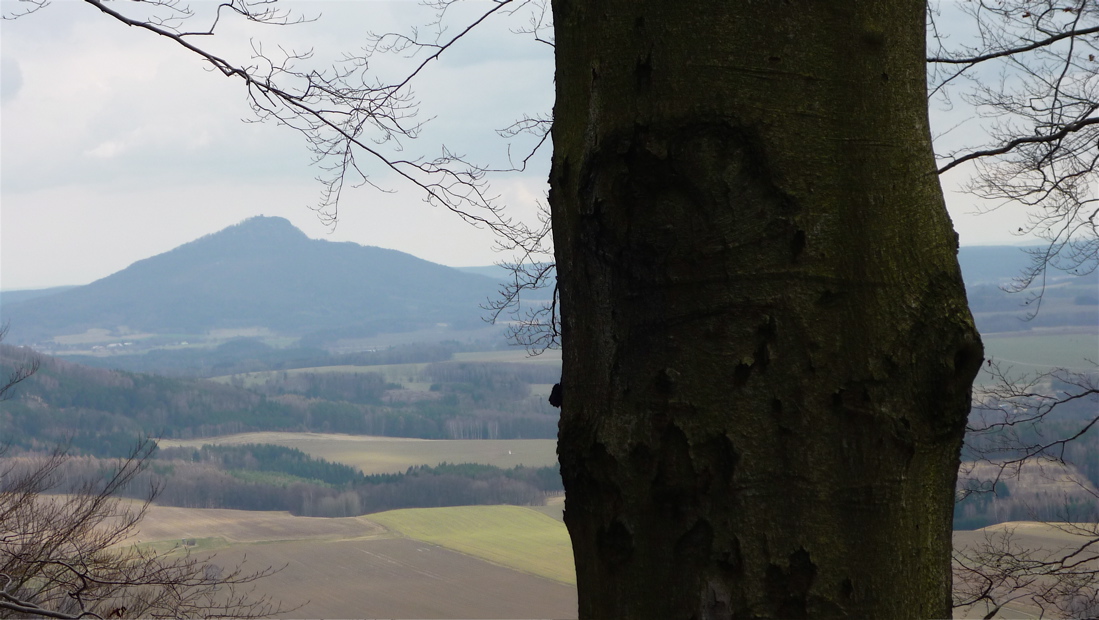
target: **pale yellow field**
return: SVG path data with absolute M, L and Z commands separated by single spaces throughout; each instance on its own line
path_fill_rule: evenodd
M 954 532 L 955 547 L 971 546 L 985 540 L 989 536 L 997 537 L 1009 534 L 1012 541 L 1025 548 L 1055 551 L 1080 545 L 1094 536 L 1088 533 L 1096 528 L 1096 524 L 1083 524 L 1076 526 L 1069 524 L 1058 525 L 1038 522 L 1025 522 L 1021 521 L 997 524 L 976 530 Z M 1099 550 L 1094 550 L 1093 555 L 1099 558 Z
M 1095 524 L 1085 524 L 1077 529 L 1070 524 L 1059 527 L 1052 524 L 1033 522 L 1008 522 L 970 531 L 957 531 L 952 535 L 955 549 L 974 548 L 988 541 L 1000 541 L 1004 535 L 1008 535 L 1014 548 L 1035 551 L 1034 559 L 1040 559 L 1059 552 L 1077 549 L 1094 536 L 1087 533 L 1094 532 Z M 1041 609 L 1023 597 L 1007 605 L 994 617 L 1009 619 L 1035 619 L 1044 617 Z M 966 609 L 955 609 L 954 618 L 982 618 L 991 610 L 983 602 Z M 1099 550 L 1078 554 L 1075 559 L 1079 561 L 1091 558 L 1091 562 L 1099 563 Z
M 334 434 L 257 432 L 189 440 L 164 439 L 158 442 L 162 447 L 200 447 L 205 444 L 222 445 L 238 445 L 248 443 L 267 443 L 298 449 L 312 456 L 357 467 L 367 474 L 404 472 L 411 466 L 427 464 L 433 466 L 442 462 L 455 463 L 481 463 L 506 468 L 522 465 L 537 467 L 556 465 L 556 439 L 516 440 L 432 440 Z
M 565 583 L 575 584 L 576 580 L 570 540 L 564 524 L 544 514 L 528 508 L 515 506 L 462 506 L 442 508 L 397 510 L 370 515 L 371 519 L 410 538 L 436 544 L 519 570 Z

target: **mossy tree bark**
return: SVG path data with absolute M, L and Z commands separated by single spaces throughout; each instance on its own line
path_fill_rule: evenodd
M 575 547 L 581 618 L 794 618 L 803 617 L 928 618 L 949 616 L 951 514 L 955 479 L 971 384 L 982 357 L 956 261 L 956 241 L 933 166 L 924 87 L 924 4 L 923 0 L 750 2 L 639 0 L 554 0 L 557 63 L 551 203 L 560 287 L 564 362 L 559 452 L 566 489 L 566 521 Z

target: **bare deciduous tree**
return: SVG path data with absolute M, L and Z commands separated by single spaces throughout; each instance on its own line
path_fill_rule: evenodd
M 1068 539 L 1062 547 L 1037 549 L 1018 541 L 1015 527 L 988 533 L 973 546 L 963 546 L 954 553 L 954 608 L 972 608 L 978 606 L 985 612 L 984 618 L 994 618 L 1009 604 L 1023 605 L 1040 610 L 1043 617 L 1092 618 L 1099 614 L 1099 525 L 1092 523 L 1059 523 L 1056 528 Z
M 290 52 L 274 59 L 258 48 L 250 63 L 232 63 L 193 44 L 217 26 L 185 31 L 186 7 L 170 1 L 123 4 L 84 0 L 118 21 L 165 36 L 246 85 L 255 114 L 303 133 L 326 176 L 319 211 L 334 219 L 345 183 L 372 183 L 360 156 L 420 188 L 429 202 L 496 232 L 505 247 L 525 252 L 494 311 L 511 312 L 530 289 L 553 283 L 549 266 L 532 258 L 548 250 L 549 221 L 531 227 L 511 219 L 485 184 L 491 169 L 445 149 L 437 159 L 404 158 L 382 145 L 401 145 L 419 135 L 411 83 L 477 25 L 500 14 L 533 7 L 530 34 L 557 47 L 559 97 L 554 119 L 553 231 L 562 284 L 545 307 L 523 315 L 518 325 L 535 348 L 567 340 L 561 455 L 569 491 L 567 517 L 577 549 L 583 612 L 688 609 L 703 613 L 938 613 L 947 598 L 944 530 L 968 390 L 981 354 L 964 303 L 938 189 L 929 184 L 921 82 L 923 49 L 921 2 L 881 2 L 880 14 L 856 7 L 841 15 L 816 4 L 795 11 L 727 14 L 724 5 L 678 10 L 668 3 L 553 3 L 555 36 L 545 37 L 545 4 L 497 0 L 449 36 L 442 27 L 425 37 L 391 33 L 371 37 L 365 50 L 327 73 L 297 68 L 309 55 Z M 1060 148 L 1092 125 L 1090 108 L 1074 90 L 1076 54 L 1060 65 L 1019 60 L 1087 34 L 1088 7 L 1049 5 L 1034 22 L 1043 39 L 1010 38 L 1016 14 L 1001 10 L 1003 39 L 988 33 L 980 49 L 933 54 L 935 92 L 960 81 L 972 67 L 1004 58 L 1026 67 L 1022 90 L 974 91 L 973 103 L 1028 118 L 1034 127 L 1003 126 L 996 145 L 952 154 L 939 171 L 973 160 L 985 171 L 973 190 L 1045 209 L 1034 227 L 1051 240 L 1041 270 L 1065 256 L 1075 269 L 1086 269 L 1095 224 L 1086 185 L 1088 146 Z M 423 58 L 402 80 L 381 83 L 367 72 L 369 57 L 394 50 Z M 277 24 L 292 21 L 263 2 L 232 1 L 220 6 L 245 18 Z M 871 489 L 904 502 L 937 498 L 926 513 L 897 515 Z M 543 145 L 552 123 L 537 117 L 512 127 Z M 121 11 L 137 6 L 166 12 L 167 17 L 133 16 Z M 809 505 L 818 521 L 812 533 L 797 530 Z M 921 561 L 890 564 L 907 544 Z M 441 22 L 456 0 L 432 2 Z M 851 564 L 854 549 L 882 566 Z M 836 543 L 849 534 L 857 512 L 859 539 Z M 565 330 L 559 329 L 558 301 L 565 305 Z M 717 70 L 697 61 L 716 53 Z M 982 2 L 974 17 L 997 13 Z M 760 487 L 789 494 L 775 498 Z
M 10 398 L 10 391 L 17 385 L 37 372 L 40 366 L 40 360 L 27 349 L 27 354 L 24 362 L 16 366 L 9 374 L 3 384 L 0 384 L 0 403 Z M 10 326 L 5 323 L 0 329 L 0 342 L 2 342 L 7 334 Z
M 959 500 L 973 494 L 998 494 L 998 490 L 1019 480 L 1029 471 L 1051 466 L 1063 479 L 1074 454 L 1092 460 L 1096 454 L 1079 442 L 1099 424 L 1099 416 L 1077 413 L 1089 410 L 1087 403 L 1099 403 L 1099 387 L 1092 376 L 1058 369 L 1026 377 L 1019 376 L 991 361 L 985 370 L 992 381 L 977 392 L 974 409 L 970 417 L 959 488 Z M 1087 480 L 1069 475 L 1070 479 L 1057 482 L 1074 486 L 1072 495 L 1086 501 L 1069 503 L 1068 496 L 1056 514 L 1032 506 L 1030 519 L 1043 522 L 1047 527 L 1064 534 L 1065 544 L 1042 548 L 1030 546 L 1016 537 L 1013 527 L 987 533 L 977 544 L 957 546 L 954 553 L 954 607 L 984 606 L 987 618 L 994 618 L 1008 604 L 1022 604 L 1062 618 L 1087 618 L 1099 615 L 1099 509 L 1099 492 Z M 1082 404 L 1075 415 L 1067 415 L 1073 404 Z
M 226 569 L 215 563 L 216 558 L 201 559 L 185 553 L 160 553 L 136 544 L 132 536 L 156 492 L 152 489 L 146 501 L 135 503 L 114 497 L 145 469 L 156 443 L 145 441 L 111 471 L 89 472 L 85 479 L 64 467 L 68 456 L 60 449 L 47 456 L 11 457 L 0 453 L 0 491 L 0 617 L 113 618 L 267 617 L 283 611 L 282 606 L 253 593 L 254 582 L 274 572 L 271 568 L 250 572 L 239 565 Z
M 203 560 L 189 555 L 163 554 L 135 544 L 132 536 L 158 490 L 151 487 L 145 501 L 134 504 L 115 496 L 147 468 L 156 443 L 145 439 L 112 469 L 95 472 L 75 472 L 64 467 L 69 457 L 62 448 L 49 455 L 11 456 L 7 447 L 0 448 L 0 618 L 14 617 L 79 618 L 159 618 L 222 617 L 245 618 L 267 617 L 284 610 L 265 596 L 255 596 L 251 588 L 257 580 L 275 572 L 270 568 L 248 573 L 240 564 L 225 570 L 210 558 Z M 35 359 L 18 368 L 0 388 L 2 395 L 36 372 Z
M 1099 205 L 1094 188 L 1099 153 L 1099 8 L 1093 0 L 981 0 L 946 5 L 954 13 L 946 17 L 967 26 L 950 33 L 935 27 L 929 66 L 929 91 L 950 103 L 956 97 L 974 109 L 987 130 L 987 143 L 966 145 L 940 154 L 940 173 L 970 162 L 974 173 L 967 189 L 992 203 L 994 208 L 1027 209 L 1030 222 L 1017 232 L 1033 234 L 1046 241 L 1046 247 L 1033 253 L 1033 262 L 1013 288 L 1020 291 L 1037 284 L 1029 290 L 1039 303 L 1047 268 L 1082 274 L 1094 271 L 1099 265 Z M 936 10 L 931 11 L 931 24 L 936 27 Z
M 1092 273 L 1099 264 L 1099 208 L 1095 188 L 1099 146 L 1099 8 L 1093 0 L 1063 2 L 1019 0 L 979 0 L 974 2 L 934 4 L 929 14 L 934 43 L 929 55 L 929 93 L 950 106 L 958 99 L 973 109 L 988 135 L 984 144 L 966 144 L 940 152 L 940 173 L 968 164 L 973 173 L 967 189 L 996 208 L 1026 209 L 1030 220 L 1017 233 L 1036 235 L 1047 243 L 1031 252 L 1031 263 L 1007 290 L 1023 293 L 1029 319 L 1039 314 L 1047 280 L 1053 270 L 1082 275 Z M 968 476 L 963 464 L 963 493 L 994 493 L 998 483 L 1017 479 L 1022 470 L 1048 458 L 1063 463 L 1072 446 L 1099 424 L 1099 415 L 1082 415 L 1061 423 L 1057 415 L 1080 401 L 1096 401 L 1096 373 L 1056 369 L 1033 376 L 1020 376 L 992 361 L 986 369 L 990 379 L 977 398 L 967 434 L 966 456 L 992 476 Z M 1073 617 L 1097 613 L 1093 606 L 1099 581 L 1094 558 L 1099 536 L 1093 525 L 1071 524 L 1071 520 L 1095 520 L 1097 515 L 1075 513 L 1050 526 L 1071 529 L 1081 544 L 1056 550 L 1027 549 L 1008 536 L 988 537 L 983 544 L 956 552 L 956 604 L 987 602 L 991 618 L 1008 601 L 1022 598 L 1043 609 Z M 1080 482 L 1082 493 L 1095 488 Z

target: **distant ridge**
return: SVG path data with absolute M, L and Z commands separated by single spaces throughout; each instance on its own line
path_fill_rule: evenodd
M 406 331 L 440 323 L 480 325 L 481 306 L 498 288 L 492 279 L 435 264 L 398 251 L 343 242 L 310 239 L 283 217 L 255 217 L 135 264 L 90 284 L 11 303 L 1 297 L 3 320 L 12 323 L 11 342 L 32 342 L 63 334 L 73 334 L 96 328 L 172 334 L 203 333 L 213 329 L 264 327 L 278 333 L 301 335 L 321 331 Z
M 56 294 L 77 287 L 74 285 L 68 285 L 38 289 L 28 289 L 5 291 L 0 291 L 0 304 L 8 303 L 9 304 L 15 303 L 38 297 Z
M 306 337 L 301 344 L 315 347 L 343 339 L 412 331 L 445 323 L 456 328 L 483 327 L 481 305 L 498 295 L 498 285 L 511 279 L 511 273 L 499 266 L 449 268 L 395 250 L 310 239 L 284 218 L 258 216 L 136 263 L 110 276 L 84 286 L 0 293 L 0 324 L 10 322 L 9 344 L 32 344 L 97 328 L 121 334 L 126 331 L 173 335 L 201 334 L 218 329 L 265 327 L 278 334 Z M 1009 313 L 1010 327 L 1018 330 L 1022 299 L 999 291 L 1031 263 L 1027 248 L 1016 246 L 963 246 L 958 256 L 975 311 Z M 1050 278 L 1066 278 L 1074 287 L 1099 285 L 1099 272 L 1080 277 L 1053 272 Z M 1042 322 L 1065 323 L 1047 302 L 1042 319 L 1022 327 L 1041 326 Z M 1090 308 L 1065 308 L 1064 312 L 1094 311 Z
M 985 284 L 1005 284 L 1020 276 L 1031 263 L 1031 255 L 1027 252 L 1034 247 L 1010 246 L 963 246 L 959 248 L 958 257 L 966 285 Z

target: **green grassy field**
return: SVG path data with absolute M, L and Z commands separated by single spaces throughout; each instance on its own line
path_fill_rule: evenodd
M 394 617 L 417 618 L 471 617 L 485 618 L 576 617 L 575 578 L 567 532 L 562 524 L 530 508 L 510 506 L 482 506 L 401 510 L 360 517 L 334 518 L 295 517 L 286 513 L 153 506 L 140 524 L 134 538 L 161 551 L 177 553 L 183 537 L 196 541 L 189 551 L 199 557 L 216 552 L 214 562 L 229 568 L 244 560 L 246 570 L 284 567 L 280 572 L 256 583 L 256 594 L 268 594 L 298 609 L 281 617 Z M 955 546 L 961 548 L 981 542 L 986 534 L 1015 529 L 1015 541 L 1031 549 L 1061 549 L 1080 538 L 1038 523 L 1010 523 L 953 535 Z M 1015 618 L 1037 617 L 1025 605 L 1013 603 L 996 617 Z M 987 608 L 955 609 L 955 618 L 983 618 Z
M 443 462 L 454 463 L 477 463 L 509 468 L 521 465 L 536 467 L 549 466 L 557 463 L 555 439 L 509 440 L 433 440 L 309 433 L 256 432 L 188 440 L 163 439 L 158 442 L 162 447 L 184 447 L 197 448 L 205 445 L 273 444 L 298 449 L 311 456 L 349 465 L 358 468 L 366 474 L 397 473 L 406 471 L 409 467 L 426 464 L 433 466 Z
M 999 361 L 1005 365 L 1011 365 L 1022 371 L 1043 371 L 1053 367 L 1062 367 L 1077 371 L 1094 370 L 1095 366 L 1094 362 L 1099 362 L 1099 331 L 1082 329 L 1077 332 L 1052 332 L 1040 330 L 994 334 L 983 336 L 986 350 L 985 356 Z
M 409 538 L 432 543 L 518 570 L 569 584 L 576 584 L 570 539 L 563 523 L 530 508 L 514 506 L 463 506 L 459 507 L 397 510 L 369 515 L 369 519 Z

